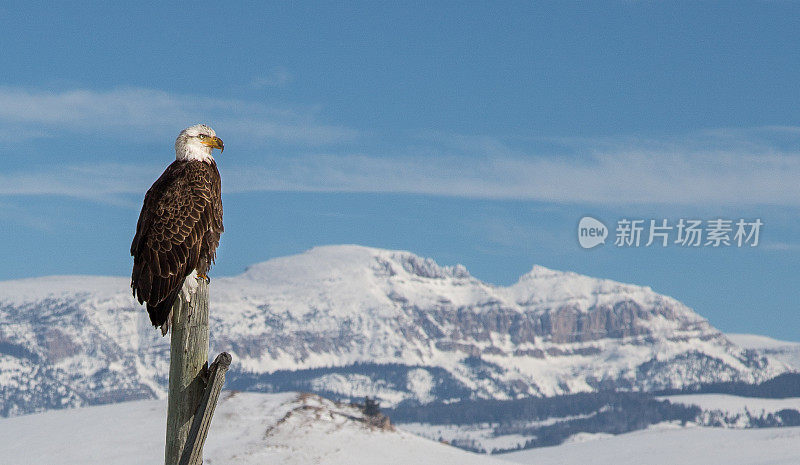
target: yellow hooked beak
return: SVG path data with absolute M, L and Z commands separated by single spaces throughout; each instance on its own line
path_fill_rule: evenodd
M 206 137 L 205 139 L 201 140 L 201 144 L 202 143 L 207 146 L 218 149 L 222 152 L 224 151 L 224 146 L 223 142 L 220 138 L 216 137 Z

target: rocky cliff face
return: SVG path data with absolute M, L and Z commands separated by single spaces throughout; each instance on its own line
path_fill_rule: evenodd
M 460 265 L 447 267 L 409 253 L 352 246 L 329 246 L 255 265 L 239 276 L 212 281 L 211 327 L 212 351 L 228 350 L 234 357 L 229 386 L 260 391 L 303 389 L 349 400 L 376 395 L 384 405 L 462 398 L 510 398 L 612 389 L 641 390 L 684 387 L 703 382 L 738 380 L 754 383 L 787 371 L 786 365 L 735 346 L 705 320 L 679 302 L 646 288 L 535 267 L 511 287 L 496 287 L 475 279 Z M 163 397 L 168 369 L 168 340 L 149 327 L 145 311 L 131 299 L 126 278 L 54 277 L 0 283 L 0 392 L 4 393 L 0 413 L 12 414 L 58 406 L 105 402 L 126 398 Z

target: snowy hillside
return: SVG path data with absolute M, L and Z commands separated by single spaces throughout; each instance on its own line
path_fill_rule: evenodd
M 750 412 L 756 414 L 774 413 L 784 409 L 792 409 L 800 411 L 800 398 L 792 398 L 778 399 L 762 398 L 744 397 L 722 394 L 688 394 L 682 395 L 663 396 L 662 399 L 666 399 L 673 403 L 678 403 L 686 405 L 696 405 L 705 410 L 717 410 L 734 413 L 741 413 Z
M 541 465 L 593 464 L 598 465 L 663 465 L 686 464 L 721 465 L 795 465 L 800 462 L 800 427 L 784 428 L 768 428 L 743 430 L 699 427 L 689 428 L 674 428 L 663 426 L 616 436 L 600 435 L 576 437 L 573 443 L 552 447 L 534 449 L 500 455 L 495 457 L 521 464 Z
M 614 436 L 605 434 L 580 434 L 564 445 L 490 456 L 473 454 L 398 430 L 384 430 L 364 424 L 360 410 L 313 396 L 300 396 L 296 393 L 268 394 L 222 392 L 204 451 L 206 465 L 279 463 L 284 464 L 360 465 L 385 464 L 477 465 L 502 464 L 560 465 L 589 463 L 598 465 L 683 464 L 728 465 L 795 465 L 800 457 L 800 427 L 739 430 L 701 427 L 679 428 L 666 424 L 646 430 Z M 90 465 L 95 464 L 136 465 L 163 461 L 165 401 L 151 400 L 58 411 L 0 419 L 0 455 L 5 463 L 20 465 L 52 463 Z
M 205 464 L 328 464 L 367 465 L 376 464 L 487 465 L 504 463 L 494 459 L 473 454 L 400 431 L 376 428 L 364 422 L 360 410 L 315 396 L 294 393 L 276 394 L 232 393 L 228 391 L 222 393 L 204 450 Z M 163 463 L 166 406 L 164 401 L 137 401 L 104 406 L 49 412 L 0 420 L 0 455 L 2 462 L 17 465 L 55 463 L 67 465 Z
M 783 341 L 759 335 L 745 334 L 727 334 L 728 338 L 733 342 L 743 348 L 753 350 L 761 354 L 781 361 L 791 366 L 796 370 L 800 371 L 800 342 Z
M 235 359 L 227 381 L 230 388 L 262 391 L 307 390 L 346 400 L 376 395 L 385 407 L 400 403 L 469 398 L 503 399 L 611 389 L 646 390 L 722 381 L 761 382 L 787 370 L 787 365 L 736 346 L 700 316 L 676 300 L 643 287 L 535 267 L 512 286 L 500 287 L 478 281 L 462 266 L 443 266 L 410 253 L 353 246 L 329 246 L 255 265 L 239 276 L 213 279 L 211 286 L 212 352 L 229 351 Z M 165 396 L 169 340 L 150 327 L 145 310 L 131 299 L 127 278 L 72 276 L 0 282 L 0 415 L 10 415 L 52 408 Z
M 707 426 L 715 426 L 741 428 L 746 428 L 770 426 L 795 426 L 800 424 L 800 398 L 782 398 L 778 399 L 770 398 L 744 397 L 725 394 L 686 394 L 661 397 L 675 404 L 699 406 L 702 410 L 702 414 L 698 416 L 697 422 Z

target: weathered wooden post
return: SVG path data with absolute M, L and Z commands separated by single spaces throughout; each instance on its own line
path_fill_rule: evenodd
M 169 386 L 165 453 L 165 465 L 198 465 L 202 463 L 202 450 L 221 389 L 225 378 L 225 374 L 231 363 L 231 356 L 224 352 L 218 355 L 209 369 L 208 364 L 209 340 L 209 286 L 207 280 L 198 280 L 196 290 L 186 298 L 182 291 L 172 308 Z
M 208 283 L 204 280 L 198 280 L 197 290 L 186 299 L 182 291 L 172 309 L 169 385 L 165 458 L 165 465 L 177 465 L 182 453 L 195 411 L 202 398 L 205 387 L 204 372 L 208 360 L 209 342 L 208 311 L 209 294 Z

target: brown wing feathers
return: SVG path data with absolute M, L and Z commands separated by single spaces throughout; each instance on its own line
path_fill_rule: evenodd
M 168 321 L 170 310 L 183 284 L 184 279 L 202 263 L 204 269 L 198 270 L 205 273 L 213 260 L 222 228 L 222 212 L 218 173 L 215 165 L 194 161 L 177 161 L 172 163 L 146 194 L 131 249 L 134 262 L 132 277 L 133 294 L 141 304 L 147 301 L 147 309 L 153 326 L 164 326 Z M 201 257 L 201 248 L 205 256 Z

